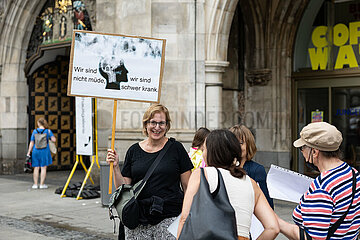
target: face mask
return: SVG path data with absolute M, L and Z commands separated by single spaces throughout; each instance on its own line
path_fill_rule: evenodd
M 317 166 L 312 163 L 305 161 L 306 166 L 313 170 L 314 170 L 318 172 L 320 172 Z M 310 149 L 308 160 L 309 160 L 310 156 L 313 163 L 313 158 L 312 153 L 313 149 L 311 147 L 311 151 Z
M 320 172 L 317 166 L 316 167 L 313 163 L 307 162 L 305 162 L 306 166 L 313 170 L 318 171 L 316 172 Z

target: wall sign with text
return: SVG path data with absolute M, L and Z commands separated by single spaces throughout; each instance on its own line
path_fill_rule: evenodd
M 317 110 L 315 111 L 311 111 L 311 120 L 312 124 L 314 122 L 323 122 L 324 120 L 324 111 L 321 111 Z
M 75 97 L 76 123 L 76 155 L 85 155 L 89 156 L 93 155 L 93 137 L 92 104 L 92 98 L 84 97 Z
M 71 49 L 71 55 L 69 69 L 68 95 L 77 96 L 86 96 L 145 102 L 159 102 L 165 57 L 165 40 L 145 37 L 134 37 L 122 35 L 101 33 L 86 31 L 74 30 Z
M 333 27 L 323 26 L 319 26 L 314 29 L 312 33 L 312 43 L 314 47 L 308 49 L 309 56 L 312 68 L 312 70 L 326 70 L 329 64 L 334 64 L 333 69 L 342 69 L 345 67 L 354 68 L 359 67 L 360 58 L 359 51 L 360 23 L 360 21 L 355 22 L 350 22 L 348 26 L 342 23 L 337 24 Z M 329 63 L 330 54 L 334 54 L 335 63 Z

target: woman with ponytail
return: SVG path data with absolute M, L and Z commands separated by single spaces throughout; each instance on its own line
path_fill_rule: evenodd
M 240 164 L 242 153 L 239 141 L 235 135 L 228 130 L 213 130 L 206 139 L 204 146 L 203 157 L 206 163 L 205 174 L 209 184 L 210 191 L 214 192 L 217 187 L 218 180 L 216 168 L 219 170 L 223 177 L 230 203 L 235 210 L 238 239 L 249 239 L 250 225 L 253 212 L 258 219 L 259 219 L 265 229 L 257 239 L 275 239 L 279 232 L 279 226 L 276 220 L 275 214 L 268 203 L 263 193 L 254 180 L 247 176 Z M 200 184 L 200 169 L 195 169 L 190 178 L 187 190 L 185 194 L 181 216 L 178 231 L 178 237 L 189 214 L 193 199 L 199 188 Z

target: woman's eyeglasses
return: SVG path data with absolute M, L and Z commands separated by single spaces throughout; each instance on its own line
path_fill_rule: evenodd
M 159 125 L 159 127 L 163 127 L 166 126 L 167 122 L 165 121 L 155 122 L 157 121 L 148 121 L 148 124 L 152 127 L 157 127 L 155 126 Z

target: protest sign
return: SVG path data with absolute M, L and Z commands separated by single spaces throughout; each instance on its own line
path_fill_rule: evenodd
M 75 98 L 76 122 L 76 155 L 86 155 L 90 156 L 93 155 L 93 144 L 92 109 L 92 98 L 78 97 Z
M 165 57 L 165 46 L 166 40 L 153 38 L 122 35 L 79 30 L 74 30 L 72 41 L 69 67 L 68 90 L 68 95 L 73 96 L 85 97 L 106 98 L 114 99 L 113 118 L 111 144 L 111 149 L 114 150 L 116 117 L 117 107 L 117 100 L 126 100 L 142 102 L 151 102 L 156 103 L 160 102 L 161 87 Z M 112 184 L 113 164 L 111 161 L 109 173 L 109 194 L 112 194 Z
M 100 33 L 88 31 L 74 30 L 71 48 L 68 85 L 68 95 L 93 97 L 146 102 L 159 102 L 165 54 L 165 40 L 145 37 L 137 37 L 114 34 Z

